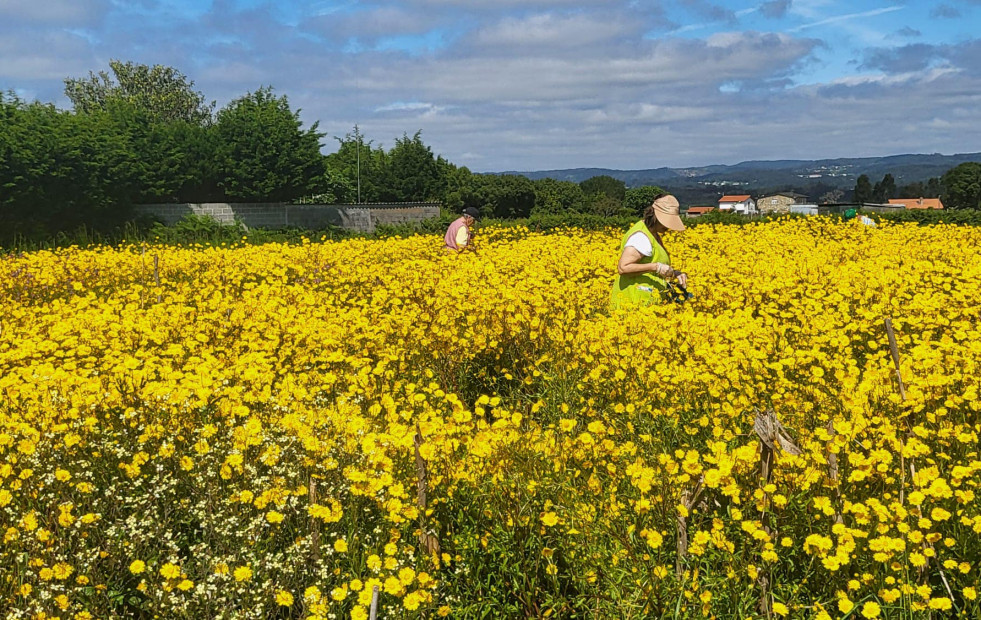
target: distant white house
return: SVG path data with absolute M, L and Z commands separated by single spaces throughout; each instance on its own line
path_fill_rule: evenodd
M 719 211 L 726 212 L 731 212 L 743 214 L 755 214 L 757 211 L 756 203 L 750 195 L 724 195 L 719 200 Z

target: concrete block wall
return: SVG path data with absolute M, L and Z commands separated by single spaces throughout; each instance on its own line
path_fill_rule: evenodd
M 189 215 L 208 216 L 223 224 L 233 224 L 238 221 L 250 228 L 279 229 L 289 227 L 312 229 L 324 228 L 329 225 L 362 232 L 373 232 L 378 224 L 390 225 L 417 222 L 440 216 L 440 209 L 438 203 L 394 203 L 372 204 L 308 205 L 297 205 L 278 203 L 183 203 L 179 204 L 156 204 L 140 205 L 136 207 L 137 213 L 157 219 L 167 225 L 172 225 Z

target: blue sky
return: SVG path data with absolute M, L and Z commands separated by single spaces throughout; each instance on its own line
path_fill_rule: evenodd
M 400 136 L 421 130 L 424 141 L 451 162 L 479 171 L 598 167 L 629 169 L 691 166 L 759 159 L 817 158 L 981 151 L 981 37 L 981 0 L 374 0 L 311 0 L 268 2 L 257 0 L 0 0 L 0 89 L 68 108 L 62 80 L 108 69 L 110 58 L 173 66 L 187 75 L 205 96 L 221 105 L 264 85 L 286 95 L 307 124 L 319 121 L 328 153 L 357 123 L 369 139 L 388 148 Z

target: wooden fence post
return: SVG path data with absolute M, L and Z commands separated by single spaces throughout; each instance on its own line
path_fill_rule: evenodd
M 764 495 L 764 506 L 768 498 L 765 488 L 770 482 L 775 465 L 776 451 L 778 447 L 782 450 L 793 455 L 800 455 L 801 451 L 771 408 L 765 411 L 757 410 L 754 422 L 754 430 L 760 438 L 761 453 L 760 457 L 761 479 Z M 757 581 L 761 589 L 760 604 L 760 612 L 768 618 L 773 618 L 773 603 L 770 583 L 769 570 L 760 571 Z M 773 541 L 777 539 L 777 529 L 770 521 L 768 512 L 764 509 L 761 519 L 764 529 Z
M 414 448 L 417 473 L 417 503 L 419 511 L 419 540 L 421 548 L 430 556 L 440 554 L 440 546 L 437 536 L 427 531 L 428 520 L 427 515 L 427 481 L 428 475 L 426 463 L 421 454 L 422 437 L 419 423 L 416 420 L 416 433 L 414 439 Z
M 677 517 L 678 538 L 677 543 L 676 572 L 677 577 L 681 578 L 683 574 L 685 560 L 687 556 L 688 543 L 687 522 L 687 515 L 683 515 L 679 510 Z M 690 491 L 686 489 L 681 493 L 680 504 L 688 510 L 690 495 Z
M 676 567 L 676 574 L 680 579 L 683 575 L 685 562 L 687 555 L 689 538 L 687 525 L 688 517 L 702 490 L 704 477 L 701 477 L 693 488 L 686 487 L 681 493 L 680 504 L 685 510 L 683 515 L 680 511 L 676 518 L 678 533 Z
M 843 524 L 843 519 L 840 510 L 842 503 L 839 479 L 839 470 L 837 454 L 829 449 L 828 452 L 829 476 L 833 484 L 836 498 L 835 511 L 836 515 L 835 520 L 837 524 Z M 833 443 L 836 436 L 836 432 L 834 428 L 833 419 L 829 419 L 827 426 L 827 430 Z
M 319 563 L 320 559 L 320 544 L 319 521 L 318 517 L 311 517 L 311 541 L 314 561 Z M 316 480 L 311 477 L 309 484 L 309 501 L 310 505 L 315 505 L 317 500 L 316 485 Z
M 159 261 L 159 255 L 155 254 L 154 257 L 154 279 L 157 292 L 156 297 L 157 304 L 162 301 L 162 296 L 160 293 Z
M 891 319 L 890 317 L 885 317 L 884 322 L 890 347 L 891 356 L 893 360 L 896 372 L 901 400 L 905 405 L 907 398 L 901 372 L 900 358 L 897 341 Z M 901 478 L 900 495 L 900 503 L 905 504 L 905 440 L 902 433 L 900 436 Z M 949 584 L 942 566 L 937 561 L 937 569 L 947 592 L 957 611 L 959 612 L 955 598 Z M 918 574 L 921 583 L 925 583 L 929 575 L 930 557 L 926 557 L 923 566 L 919 567 Z M 921 546 L 924 550 L 929 549 L 934 551 L 934 544 L 924 538 Z M 915 480 L 916 474 L 915 463 L 910 459 L 909 468 L 911 478 Z M 907 431 L 905 432 L 906 437 L 910 436 L 912 424 L 910 419 L 906 418 Z M 932 617 L 932 613 L 927 617 Z
M 370 620 L 376 620 L 377 616 L 378 599 L 379 593 L 379 589 L 377 585 L 373 586 L 369 617 Z

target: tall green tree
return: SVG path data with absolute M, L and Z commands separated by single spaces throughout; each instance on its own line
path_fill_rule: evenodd
M 586 199 L 581 187 L 577 183 L 570 181 L 562 181 L 550 178 L 543 178 L 533 182 L 535 194 L 535 204 L 532 214 L 559 214 L 571 212 L 582 212 L 585 208 Z
M 897 197 L 899 198 L 926 197 L 926 187 L 924 183 L 918 181 L 916 182 L 910 183 L 900 187 L 897 190 Z
M 402 138 L 396 140 L 395 146 L 387 153 L 384 172 L 385 188 L 381 195 L 384 200 L 404 202 L 435 200 L 444 192 L 446 184 L 442 169 L 430 148 L 422 142 L 421 131 L 415 133 L 411 138 L 405 133 Z
M 318 122 L 304 130 L 297 111 L 291 110 L 286 96 L 276 97 L 268 86 L 233 101 L 219 112 L 215 128 L 216 150 L 216 179 L 229 200 L 254 201 L 288 201 L 321 191 L 325 170 L 323 157 L 320 153 L 320 140 L 324 134 L 318 132 Z
M 337 196 L 339 202 L 348 203 L 366 203 L 383 201 L 386 190 L 385 183 L 385 171 L 387 155 L 382 147 L 373 147 L 373 142 L 365 139 L 357 124 L 351 133 L 346 134 L 343 138 L 335 137 L 339 144 L 338 151 L 326 156 L 325 162 L 332 179 L 336 180 L 338 190 L 346 188 L 345 192 Z
M 592 177 L 581 182 L 580 186 L 585 195 L 590 196 L 598 194 L 603 194 L 621 202 L 625 199 L 626 187 L 624 182 L 607 175 L 600 175 Z
M 981 162 L 967 162 L 954 167 L 943 175 L 942 182 L 945 189 L 944 200 L 945 207 L 952 209 L 981 209 Z
M 214 133 L 211 127 L 181 120 L 166 122 L 155 121 L 150 113 L 133 105 L 120 103 L 112 106 L 108 114 L 128 141 L 132 155 L 128 164 L 137 185 L 133 200 L 138 203 L 159 202 L 206 202 L 223 197 L 215 184 L 215 150 Z
M 463 207 L 476 207 L 483 215 L 508 219 L 528 217 L 535 203 L 535 192 L 533 182 L 522 175 L 491 175 L 473 175 L 470 180 L 471 184 L 465 191 L 463 198 Z
M 886 203 L 889 199 L 897 197 L 897 189 L 894 177 L 891 173 L 886 173 L 882 180 L 874 185 L 872 195 L 874 201 L 878 203 Z
M 873 197 L 873 188 L 869 178 L 866 174 L 863 174 L 858 177 L 854 190 L 853 200 L 857 203 L 867 203 L 872 201 Z
M 639 217 L 643 215 L 644 210 L 653 203 L 656 198 L 667 193 L 663 189 L 657 186 L 642 186 L 635 188 L 631 188 L 626 191 L 623 205 L 625 209 Z
M 131 62 L 124 62 L 114 59 L 109 62 L 111 74 L 103 70 L 97 74 L 90 72 L 88 78 L 66 78 L 65 83 L 65 94 L 71 101 L 76 112 L 88 113 L 96 110 L 109 111 L 115 104 L 124 103 L 146 112 L 152 119 L 163 121 L 182 121 L 195 124 L 205 124 L 211 121 L 215 103 L 206 101 L 201 93 L 193 90 L 193 82 L 175 68 L 159 65 L 150 66 Z
M 102 111 L 84 116 L 58 110 L 51 104 L 26 103 L 13 96 L 0 95 L 0 192 L 0 238 L 21 235 L 36 237 L 72 230 L 82 225 L 97 229 L 108 229 L 120 224 L 127 215 L 132 197 L 137 190 L 137 176 L 131 164 L 133 159 L 127 137 L 107 114 Z

